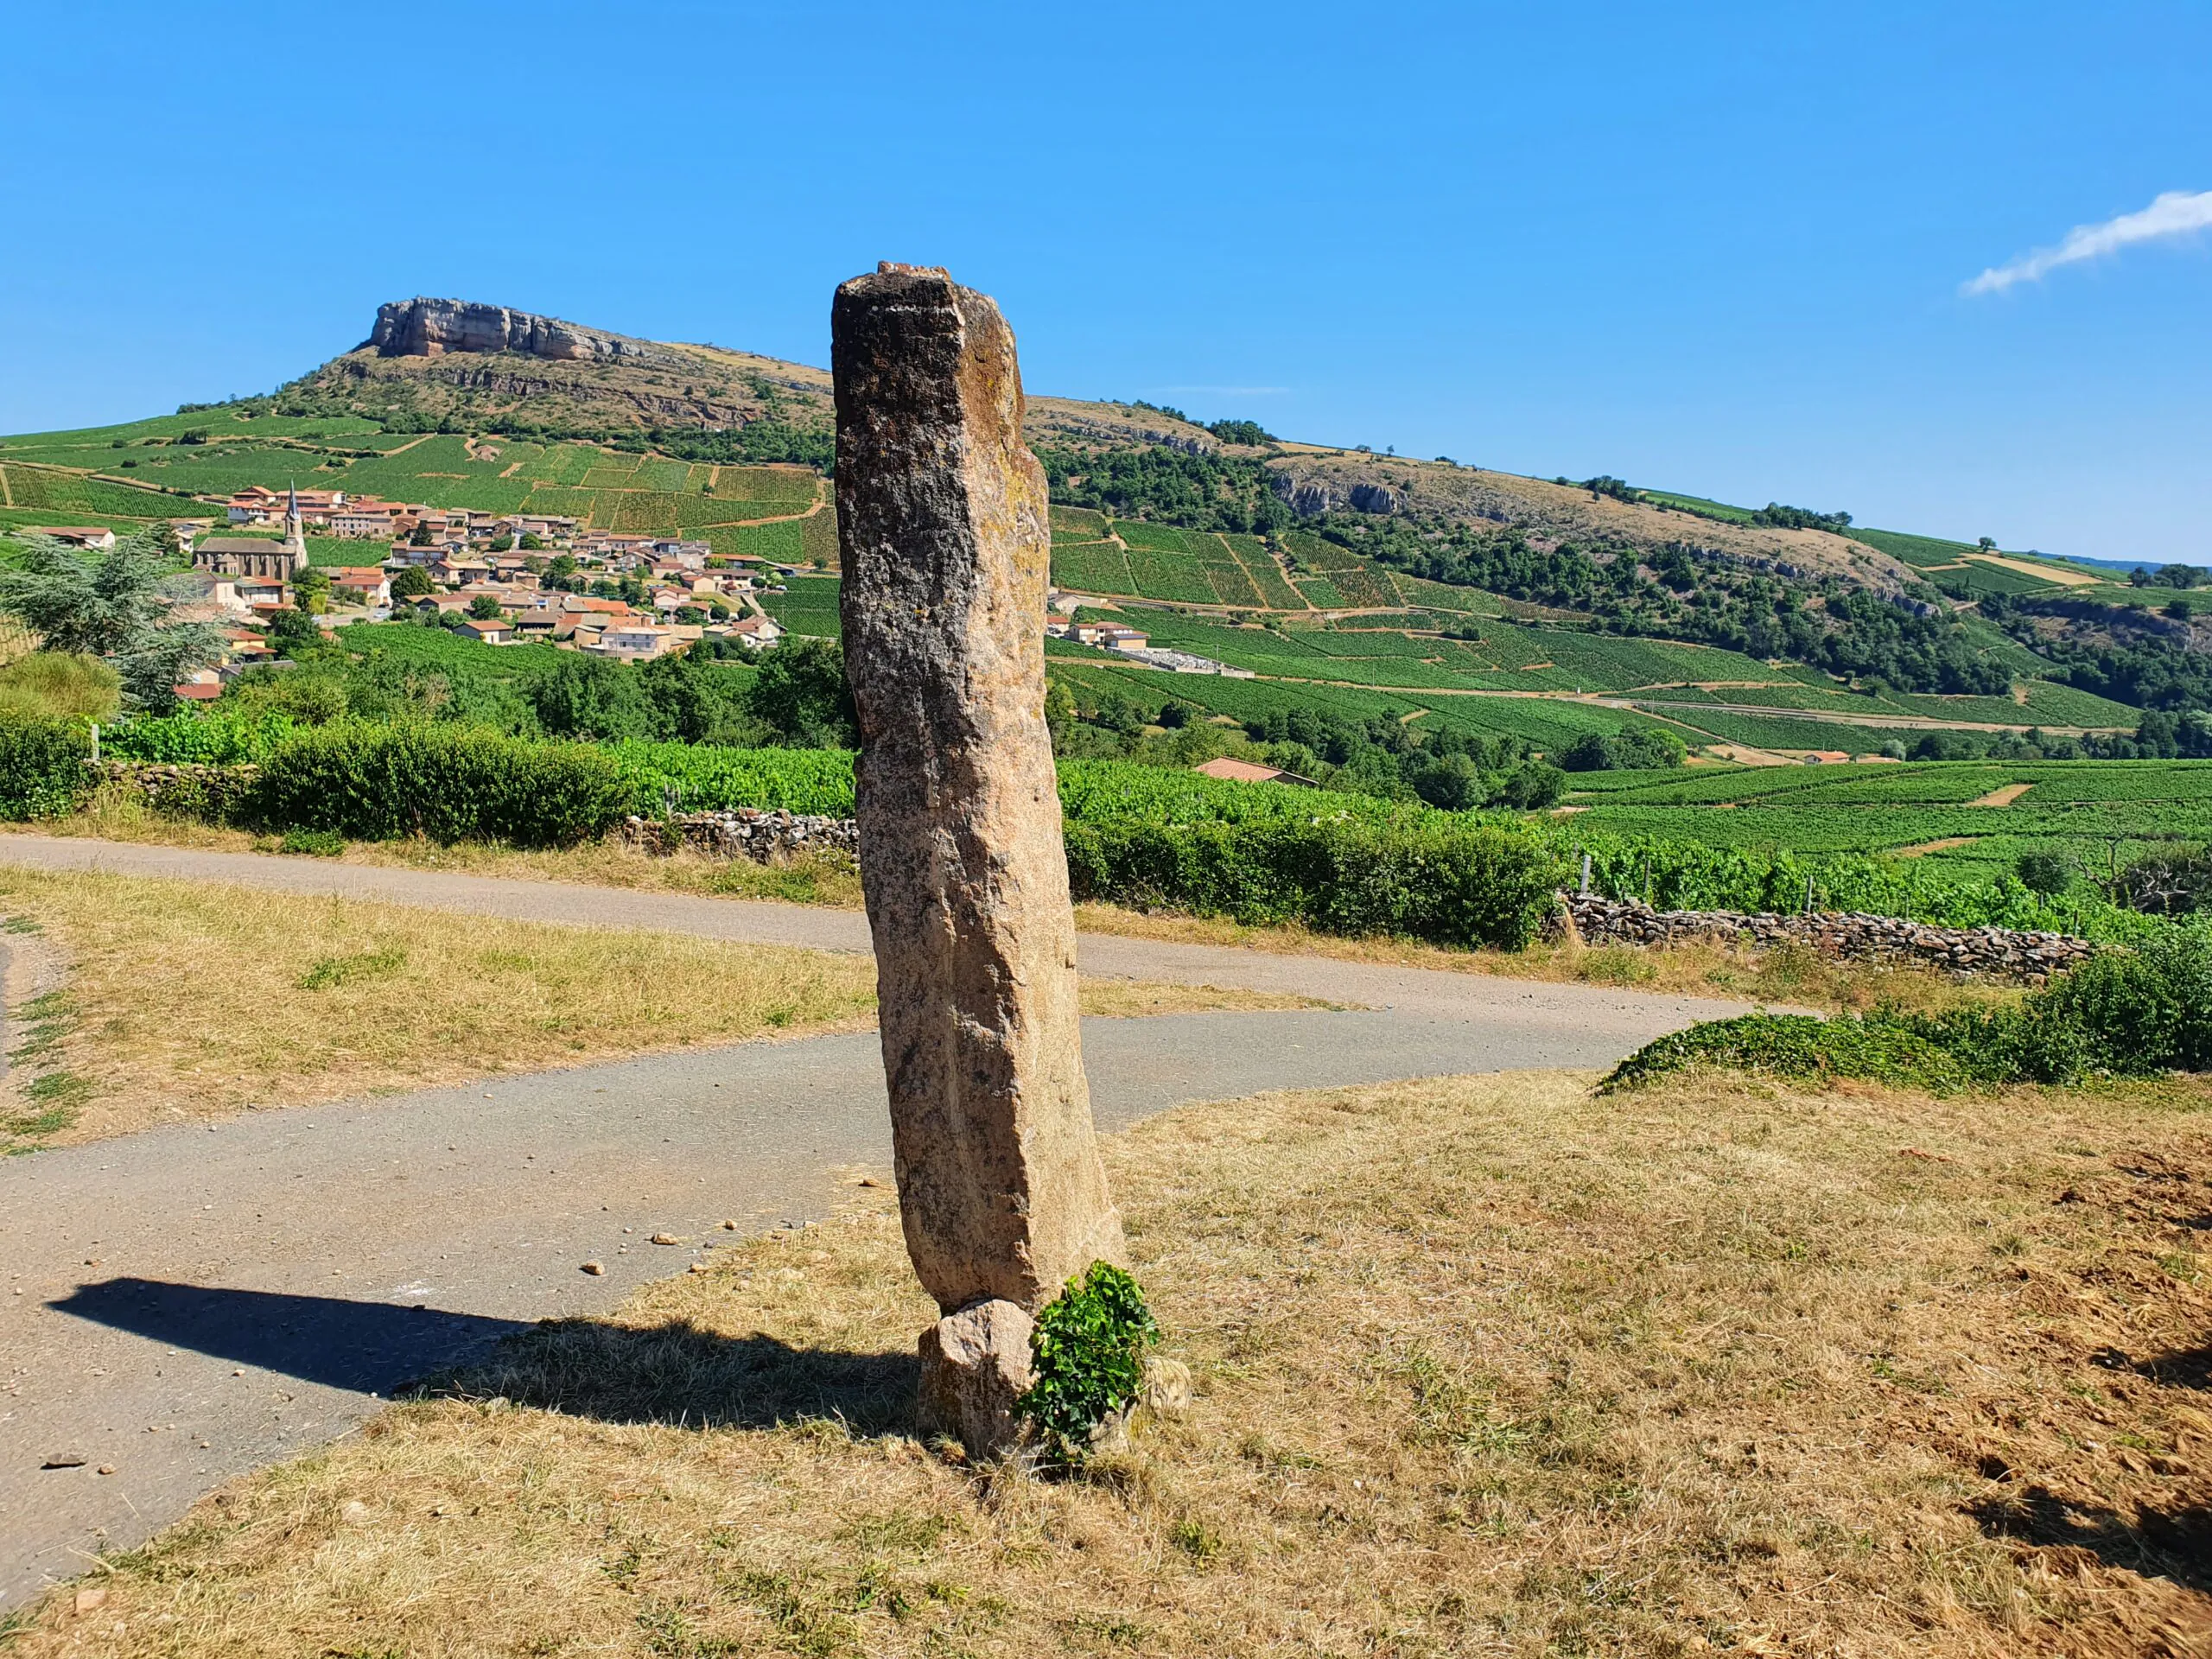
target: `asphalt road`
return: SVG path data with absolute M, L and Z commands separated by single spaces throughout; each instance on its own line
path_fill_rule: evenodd
M 95 1551 L 136 1545 L 231 1476 L 346 1433 L 397 1385 L 541 1317 L 605 1310 L 643 1281 L 677 1271 L 707 1243 L 823 1214 L 852 1171 L 888 1172 L 889 1136 L 877 1041 L 868 1033 L 695 1051 L 339 1105 L 251 1113 L 219 1125 L 171 1128 L 0 1162 L 0 1245 L 10 1278 L 0 1315 L 0 1612 L 86 1567 Z M 1100 1126 L 1109 1130 L 1167 1107 L 1262 1091 L 1492 1071 L 1606 1065 L 1655 1035 L 1739 1005 L 1086 935 L 1080 954 L 1085 972 L 1289 991 L 1363 1006 L 1360 1011 L 1205 1014 L 1084 1022 L 1085 1051 Z M 865 920 L 854 912 L 7 835 L 0 863 L 111 871 L 367 898 L 581 925 L 625 925 L 844 950 L 866 950 Z

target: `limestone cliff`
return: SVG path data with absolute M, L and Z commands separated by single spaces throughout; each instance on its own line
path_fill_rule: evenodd
M 556 361 L 674 363 L 674 354 L 654 344 L 507 308 L 454 300 L 420 297 L 380 305 L 373 331 L 365 345 L 384 356 L 435 356 L 451 353 L 512 353 Z

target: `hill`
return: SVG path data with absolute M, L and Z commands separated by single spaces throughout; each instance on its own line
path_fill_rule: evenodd
M 1269 695 L 1351 717 L 1383 696 L 1393 718 L 1481 725 L 1555 743 L 1563 733 L 1664 723 L 1696 747 L 1726 744 L 1747 753 L 1912 745 L 1930 728 L 2088 736 L 2133 731 L 2145 712 L 2212 707 L 2212 607 L 2206 594 L 2128 586 L 2116 571 L 1851 524 L 1847 515 L 1743 507 L 1599 476 L 1580 484 L 1279 439 L 1249 421 L 1200 425 L 1170 408 L 1034 396 L 1028 432 L 1054 486 L 1056 582 L 1141 624 L 1159 644 L 1253 673 L 1256 682 L 1176 677 L 1073 645 L 1058 654 L 1062 677 L 1154 712 L 1172 698 L 1236 717 Z M 711 344 L 652 341 L 493 305 L 421 298 L 382 306 L 365 340 L 269 394 L 109 428 L 0 439 L 0 531 L 59 522 L 130 525 L 199 516 L 242 486 L 300 483 L 484 511 L 562 513 L 608 530 L 684 535 L 795 568 L 834 573 L 830 381 L 823 370 Z M 834 605 L 795 593 L 783 605 L 801 632 L 830 626 Z M 360 556 L 334 543 L 318 557 Z

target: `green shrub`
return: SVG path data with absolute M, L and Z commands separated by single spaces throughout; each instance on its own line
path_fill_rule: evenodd
M 2009 1007 L 1925 1016 L 1889 1012 L 1834 1019 L 1758 1014 L 1701 1024 L 1656 1040 L 1624 1061 L 1599 1086 L 1605 1092 L 1635 1086 L 1700 1065 L 1724 1066 L 1816 1084 L 1843 1076 L 1943 1090 L 1971 1084 L 2070 1084 L 2093 1076 L 2145 1077 L 2172 1071 L 2212 1071 L 2212 926 L 2172 928 L 2132 952 L 2109 952 L 2093 958 Z
M 251 809 L 258 821 L 270 829 L 324 830 L 351 840 L 388 840 L 417 834 L 444 843 L 472 839 L 536 848 L 569 845 L 602 835 L 620 819 L 627 806 L 628 789 L 611 757 L 588 745 L 536 743 L 478 728 L 334 725 L 298 734 L 264 762 Z
M 1899 1024 L 1880 1018 L 1777 1015 L 1761 1013 L 1696 1025 L 1655 1040 L 1621 1063 L 1599 1087 L 1604 1093 L 1635 1087 L 1700 1065 L 1745 1071 L 1816 1085 L 1845 1077 L 1906 1083 L 1946 1093 L 1972 1081 L 1967 1072 L 1937 1044 Z
M 346 842 L 342 836 L 326 830 L 294 829 L 284 831 L 276 849 L 281 854 L 320 856 L 337 856 L 345 853 Z
M 1338 817 L 1249 822 L 1170 823 L 1130 817 L 1071 821 L 1065 833 L 1071 885 L 1077 898 L 1135 904 L 1156 903 L 1253 924 L 1297 922 L 1343 936 L 1406 935 L 1443 944 L 1519 950 L 1534 938 L 1565 873 L 1556 856 L 1518 828 L 1410 815 L 1389 818 Z
M 17 821 L 64 816 L 74 810 L 91 788 L 89 729 L 73 721 L 48 715 L 0 717 L 0 817 Z
M 97 658 L 78 654 L 41 651 L 0 667 L 0 716 L 41 715 L 107 721 L 114 715 L 119 704 L 120 683 L 116 670 Z
M 1034 1424 L 1047 1458 L 1064 1462 L 1079 1461 L 1096 1427 L 1135 1401 L 1142 1385 L 1143 1351 L 1160 1339 L 1160 1332 L 1135 1281 L 1125 1272 L 1103 1262 L 1094 1262 L 1081 1280 L 1071 1279 L 1059 1296 L 1039 1313 L 1031 1339 L 1033 1381 L 1016 1405 L 1017 1413 Z
M 207 714 L 194 712 L 167 716 L 131 718 L 102 732 L 103 757 L 157 762 L 225 765 L 260 762 L 296 735 L 300 728 L 288 713 L 271 708 L 250 706 Z

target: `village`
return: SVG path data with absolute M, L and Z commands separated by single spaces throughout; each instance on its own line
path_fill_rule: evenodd
M 760 604 L 761 593 L 779 593 L 798 569 L 741 554 L 716 552 L 707 541 L 594 530 L 569 517 L 437 507 L 332 490 L 274 490 L 255 485 L 233 493 L 226 504 L 226 529 L 281 532 L 281 536 L 219 534 L 213 520 L 171 520 L 181 554 L 191 562 L 189 608 L 202 619 L 230 623 L 226 662 L 195 672 L 175 689 L 181 701 L 211 702 L 239 672 L 278 659 L 267 633 L 279 614 L 303 611 L 327 631 L 352 622 L 416 619 L 486 645 L 541 644 L 635 663 L 677 653 L 704 639 L 730 639 L 753 652 L 772 647 L 786 631 Z M 1252 671 L 1154 645 L 1141 628 L 1077 617 L 1082 596 L 1052 591 L 1044 633 L 1149 668 L 1249 678 Z M 385 558 L 356 565 L 314 565 L 305 545 L 309 531 L 321 538 L 385 543 Z M 41 526 L 34 532 L 97 551 L 114 545 L 115 533 L 101 526 Z
M 335 492 L 251 487 L 235 493 L 226 505 L 228 530 L 280 530 L 283 536 L 218 533 L 213 520 L 172 520 L 180 553 L 190 562 L 186 604 L 203 620 L 229 623 L 227 661 L 195 673 L 175 689 L 183 701 L 212 702 L 239 671 L 276 659 L 267 633 L 282 613 L 307 613 L 326 630 L 353 622 L 411 619 L 440 625 L 489 646 L 534 642 L 634 663 L 677 653 L 704 639 L 731 639 L 751 652 L 772 647 L 785 631 L 760 604 L 760 594 L 780 592 L 793 569 L 743 554 L 716 553 L 706 541 L 590 530 L 567 517 L 442 508 Z M 310 531 L 323 538 L 385 543 L 384 558 L 342 566 L 313 564 L 305 543 Z M 47 526 L 37 532 L 95 550 L 114 545 L 113 531 L 97 526 Z

